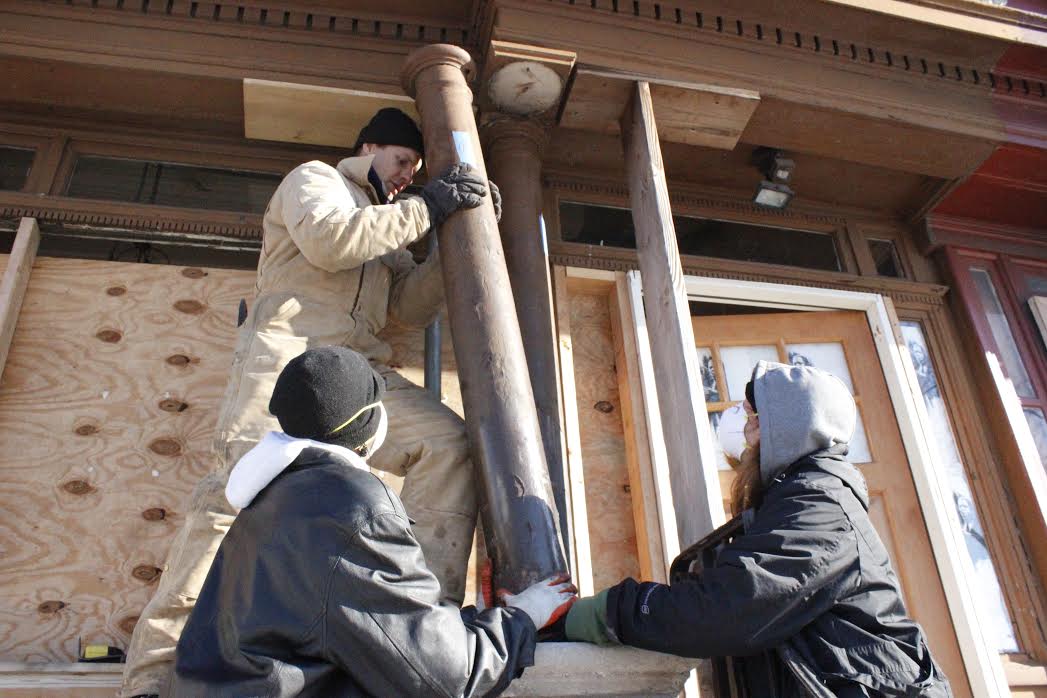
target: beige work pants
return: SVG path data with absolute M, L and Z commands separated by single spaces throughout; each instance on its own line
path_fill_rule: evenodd
M 414 522 L 412 529 L 424 553 L 427 565 L 440 581 L 445 600 L 460 606 L 464 596 L 466 573 L 477 513 L 473 474 L 462 420 L 442 403 L 389 368 L 375 366 L 387 379 L 387 391 L 384 401 L 389 417 L 389 431 L 385 444 L 367 460 L 372 468 L 405 477 L 400 498 Z M 164 695 L 173 664 L 176 644 L 219 546 L 236 514 L 223 495 L 229 468 L 266 430 L 279 428 L 266 409 L 277 372 L 251 370 L 250 365 L 237 382 L 243 391 L 234 404 L 252 405 L 258 410 L 252 429 L 239 429 L 219 457 L 222 467 L 202 480 L 190 496 L 184 526 L 173 542 L 157 590 L 139 618 L 128 652 L 122 692 L 124 698 L 145 693 Z M 244 399 L 244 393 L 266 400 Z M 220 438 L 224 427 L 220 420 Z

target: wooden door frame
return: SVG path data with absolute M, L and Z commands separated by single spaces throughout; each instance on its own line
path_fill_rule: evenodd
M 979 696 L 1010 696 L 1010 691 L 1000 658 L 983 632 L 976 599 L 973 565 L 964 552 L 961 528 L 943 485 L 949 480 L 943 463 L 932 458 L 932 431 L 911 361 L 907 360 L 908 348 L 901 335 L 899 321 L 890 298 L 874 293 L 686 275 L 684 281 L 689 300 L 712 299 L 722 302 L 803 310 L 851 310 L 865 313 L 888 388 L 919 501 L 973 694 Z M 621 297 L 636 297 L 643 291 L 639 271 L 615 272 L 567 267 L 566 278 L 615 285 Z M 646 320 L 636 312 L 636 302 L 618 307 L 623 332 L 629 331 L 634 341 L 647 339 Z M 639 343 L 636 378 L 645 394 L 655 394 L 650 351 Z M 643 501 L 659 508 L 658 520 L 674 519 L 674 512 L 660 510 L 672 506 L 671 497 L 653 493 Z M 649 459 L 655 483 L 666 480 L 664 456 L 656 450 Z M 656 400 L 644 400 L 643 410 L 658 409 Z M 672 551 L 663 544 L 661 548 L 667 557 Z M 648 530 L 647 535 L 658 535 L 658 530 Z M 651 561 L 667 565 L 671 560 Z

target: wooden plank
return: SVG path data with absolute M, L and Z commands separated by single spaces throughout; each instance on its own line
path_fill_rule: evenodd
M 235 339 L 237 302 L 253 292 L 255 272 L 63 259 L 36 259 L 0 390 L 0 460 L 5 476 L 0 484 L 0 542 L 5 550 L 0 565 L 0 657 L 12 661 L 59 662 L 75 660 L 79 638 L 86 642 L 126 647 L 139 613 L 156 588 L 150 575 L 163 565 L 171 539 L 184 522 L 183 505 L 192 487 L 213 466 L 210 456 L 216 413 L 225 387 Z
M 758 93 L 747 90 L 700 84 L 691 84 L 669 81 L 651 81 L 650 86 L 659 138 L 665 141 L 730 150 L 734 148 L 760 101 Z M 561 126 L 610 134 L 619 134 L 621 117 L 630 100 L 637 76 L 579 68 L 560 119 Z
M 612 329 L 616 355 L 616 365 L 625 436 L 625 444 L 632 500 L 632 506 L 642 578 L 665 583 L 667 579 L 667 563 L 659 517 L 659 506 L 654 473 L 652 433 L 660 434 L 660 416 L 656 413 L 649 416 L 644 398 L 639 361 L 640 347 L 637 338 L 632 304 L 625 274 L 619 271 L 617 283 L 610 296 Z M 650 429 L 651 418 L 659 421 Z M 660 450 L 664 456 L 664 446 Z
M 111 698 L 121 686 L 123 664 L 67 663 L 48 664 L 17 662 L 0 662 L 0 698 L 49 698 L 56 695 L 74 695 L 80 698 Z
M 740 90 L 714 88 L 704 89 L 683 88 L 664 84 L 651 84 L 650 89 L 660 139 L 667 141 L 727 150 L 734 148 L 760 101 L 757 93 L 746 93 Z
M 689 310 L 654 116 L 649 84 L 637 82 L 632 104 L 623 121 L 627 168 L 640 267 L 643 279 L 646 315 L 651 329 L 651 344 L 665 444 L 668 456 L 679 538 L 682 545 L 688 545 L 715 529 L 724 520 L 716 462 L 712 448 L 712 436 L 707 417 Z
M 247 78 L 243 82 L 244 120 L 244 134 L 246 138 L 343 147 L 352 147 L 361 129 L 379 109 L 386 107 L 398 107 L 418 122 L 419 117 L 413 100 L 406 96 Z
M 582 450 L 577 402 L 573 346 L 571 333 L 570 306 L 565 269 L 556 265 L 553 270 L 553 283 L 556 308 L 556 316 L 561 388 L 563 399 L 563 416 L 564 436 L 566 443 L 567 479 L 566 486 L 573 526 L 573 579 L 582 596 L 594 594 L 593 572 L 585 491 L 585 480 L 582 458 Z
M 617 134 L 620 130 L 620 120 L 630 95 L 631 81 L 624 80 L 619 77 L 579 68 L 572 84 L 558 125 L 565 128 L 595 131 L 607 134 Z
M 659 407 L 650 337 L 644 310 L 642 287 L 639 271 L 626 272 L 625 282 L 637 351 L 636 357 L 648 434 L 662 434 L 663 430 Z M 669 462 L 664 438 L 650 438 L 652 468 L 659 529 L 663 547 L 665 575 L 680 549 Z
M 0 379 L 1 381 L 33 265 L 40 242 L 40 232 L 36 219 L 22 217 L 17 234 L 0 283 Z

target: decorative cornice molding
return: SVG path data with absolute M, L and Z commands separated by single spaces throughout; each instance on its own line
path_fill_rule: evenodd
M 744 21 L 737 17 L 686 10 L 650 0 L 610 2 L 577 3 L 573 0 L 550 0 L 549 5 L 569 6 L 572 11 L 588 11 L 633 22 L 653 23 L 716 36 L 722 39 L 749 42 L 792 52 L 800 51 L 823 59 L 880 69 L 901 75 L 920 76 L 954 86 L 964 86 L 1030 100 L 1040 104 L 1047 104 L 1047 84 L 1041 81 L 996 71 L 990 66 L 957 65 L 949 59 L 925 55 L 911 55 L 906 51 L 848 41 L 845 37 L 800 32 L 784 27 Z
M 164 207 L 16 193 L 2 192 L 0 196 L 0 217 L 9 218 L 33 217 L 44 223 L 56 223 L 83 226 L 140 230 L 147 233 L 175 233 L 186 236 L 199 235 L 239 241 L 256 241 L 262 239 L 261 216 L 254 214 L 240 214 L 216 211 L 186 210 Z
M 185 0 L 150 1 L 146 0 L 93 0 L 89 3 L 83 0 L 45 0 L 46 5 L 73 5 L 75 9 L 115 15 L 119 13 L 134 17 L 163 17 L 207 23 L 213 26 L 259 27 L 279 31 L 303 31 L 342 37 L 347 36 L 398 41 L 414 45 L 434 43 L 468 44 L 470 37 L 470 28 L 467 24 L 427 23 L 420 17 L 362 12 L 339 12 L 323 6 L 313 6 L 309 2 L 253 0 L 239 0 L 200 2 Z

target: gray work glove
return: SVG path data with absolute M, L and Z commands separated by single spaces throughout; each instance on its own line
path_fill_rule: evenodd
M 427 206 L 432 228 L 438 227 L 450 215 L 461 208 L 474 208 L 480 206 L 487 191 L 484 181 L 468 164 L 457 164 L 452 166 L 440 176 L 429 181 L 422 189 L 421 196 Z
M 493 181 L 488 180 L 488 184 L 496 218 L 499 223 L 502 215 L 502 200 L 499 189 Z
M 507 606 L 519 608 L 528 615 L 538 631 L 554 622 L 567 612 L 571 606 L 577 599 L 577 590 L 565 575 L 549 578 L 534 584 L 518 594 L 514 595 L 503 591 L 500 595 L 501 601 Z

